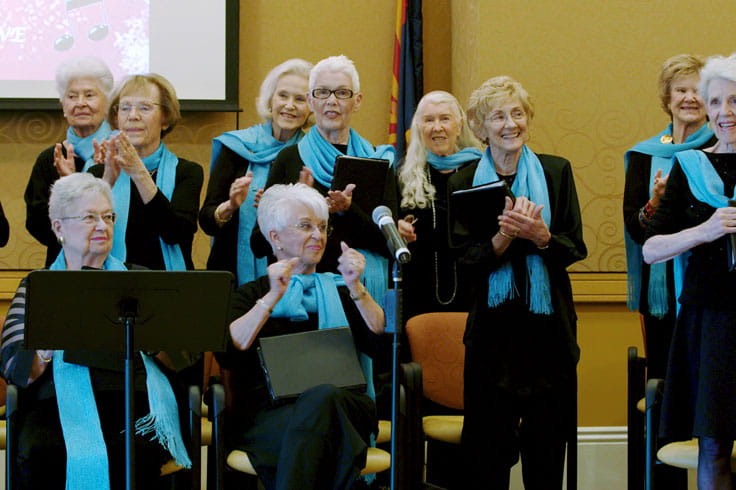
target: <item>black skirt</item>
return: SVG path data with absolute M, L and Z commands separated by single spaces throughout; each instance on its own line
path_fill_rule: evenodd
M 660 432 L 662 436 L 672 440 L 681 440 L 693 437 L 713 437 L 729 440 L 736 440 L 736 420 L 733 416 L 736 412 L 736 311 L 718 310 L 697 306 L 682 305 L 677 321 L 670 351 L 663 401 Z

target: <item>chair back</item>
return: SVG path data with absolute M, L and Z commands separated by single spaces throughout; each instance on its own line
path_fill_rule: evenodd
M 409 319 L 406 326 L 406 331 L 413 361 L 418 362 L 422 367 L 423 394 L 427 399 L 447 407 L 460 410 L 464 409 L 463 396 L 465 347 L 463 343 L 463 338 L 468 312 L 436 312 L 418 315 Z

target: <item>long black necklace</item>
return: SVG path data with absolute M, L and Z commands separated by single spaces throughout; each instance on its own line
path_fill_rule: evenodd
M 437 249 L 435 247 L 434 254 L 434 265 L 435 287 L 435 298 L 439 304 L 445 306 L 451 304 L 455 299 L 457 292 L 457 267 L 453 258 L 452 260 L 452 265 L 453 279 L 452 292 L 449 300 L 444 301 L 440 298 L 439 285 L 440 280 L 439 275 L 439 254 Z M 437 233 L 437 222 L 435 205 L 433 198 L 430 204 L 432 213 L 432 218 L 433 232 Z M 432 185 L 431 172 L 427 168 L 427 175 L 430 185 Z

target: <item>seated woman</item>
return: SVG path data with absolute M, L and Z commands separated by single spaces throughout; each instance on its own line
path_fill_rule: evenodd
M 23 279 L 13 299 L 2 332 L 0 348 L 0 373 L 7 381 L 20 386 L 24 403 L 18 419 L 18 455 L 14 467 L 19 489 L 61 489 L 65 488 L 86 489 L 123 488 L 125 462 L 123 356 L 107 353 L 51 351 L 47 350 L 31 351 L 24 349 L 26 279 Z M 111 255 L 115 215 L 112 210 L 112 199 L 109 184 L 86 173 L 73 173 L 56 181 L 52 188 L 49 209 L 53 230 L 63 249 L 50 270 L 75 270 L 88 269 L 125 270 L 129 267 Z M 173 457 L 187 468 L 191 463 L 183 441 L 176 398 L 164 368 L 156 359 L 142 353 L 136 360 L 135 403 L 138 433 L 135 439 L 137 488 L 157 488 L 161 465 Z
M 162 143 L 163 136 L 171 132 L 181 117 L 178 100 L 174 89 L 168 80 L 156 74 L 130 76 L 112 94 L 108 119 L 113 128 L 121 131 L 99 147 L 96 159 L 106 162 L 91 167 L 90 172 L 99 177 L 103 176 L 113 189 L 114 209 L 117 215 L 112 255 L 122 260 L 157 270 L 185 270 L 194 268 L 191 256 L 193 238 L 196 231 L 200 192 L 203 184 L 203 170 L 199 165 L 176 156 Z
M 257 191 L 264 188 L 271 164 L 281 149 L 298 143 L 304 135 L 303 129 L 307 124 L 310 113 L 307 103 L 308 79 L 312 64 L 302 59 L 290 59 L 272 69 L 263 81 L 256 103 L 257 111 L 265 122 L 246 129 L 224 133 L 213 140 L 211 169 L 205 200 L 199 215 L 199 221 L 203 231 L 213 237 L 212 248 L 207 263 L 208 270 L 226 270 L 235 274 L 239 285 L 253 280 L 265 274 L 268 259 L 254 257 L 250 244 L 250 238 L 256 221 L 256 209 L 254 205 Z
M 43 245 L 47 247 L 45 263 L 46 268 L 55 260 L 61 249 L 51 228 L 48 212 L 49 188 L 60 177 L 81 171 L 87 163 L 93 161 L 93 141 L 101 142 L 110 135 L 111 129 L 105 118 L 108 107 L 108 97 L 113 88 L 113 76 L 105 62 L 95 57 L 83 56 L 64 61 L 58 66 L 55 76 L 55 83 L 59 95 L 64 117 L 69 125 L 63 142 L 57 143 L 41 152 L 34 163 L 24 195 L 26 206 L 26 227 L 29 233 Z
M 306 391 L 293 402 L 277 406 L 271 404 L 256 348 L 260 337 L 350 325 L 358 350 L 369 355 L 375 353 L 385 324 L 383 311 L 359 281 L 365 267 L 365 258 L 343 242 L 337 268 L 341 275 L 315 272 L 325 250 L 328 232 L 328 206 L 320 193 L 304 184 L 274 185 L 265 191 L 259 203 L 258 224 L 271 246 L 278 261 L 268 266 L 268 275 L 239 287 L 232 300 L 231 344 L 222 365 L 232 371 L 233 407 L 231 419 L 236 427 L 232 431 L 231 443 L 233 448 L 246 451 L 266 489 L 302 489 L 351 488 L 364 464 L 371 433 L 378 431 L 375 404 L 369 395 L 371 391 L 370 374 L 366 372 L 369 382 L 368 395 L 328 385 L 320 385 Z

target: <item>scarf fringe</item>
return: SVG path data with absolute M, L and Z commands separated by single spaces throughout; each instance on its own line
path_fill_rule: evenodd
M 527 257 L 527 264 L 529 291 L 529 308 L 532 313 L 547 315 L 553 314 L 553 308 L 550 300 L 551 296 L 551 291 L 547 268 L 545 267 L 541 258 L 537 255 L 531 255 Z

